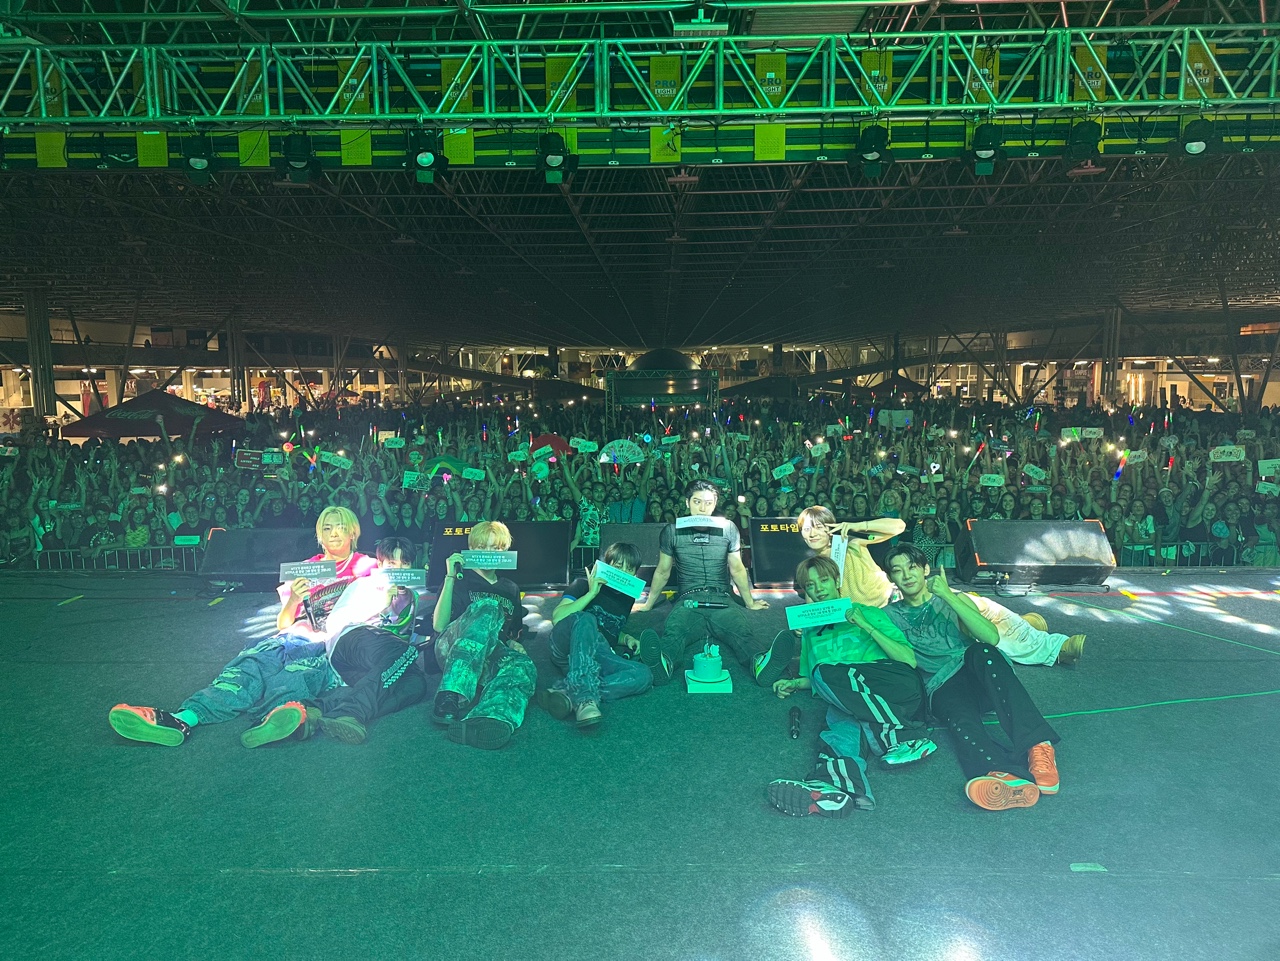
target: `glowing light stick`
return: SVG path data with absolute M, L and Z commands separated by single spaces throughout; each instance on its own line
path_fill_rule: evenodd
M 1115 480 L 1119 480 L 1126 465 L 1130 450 L 1126 449 L 1120 453 L 1119 468 L 1115 471 L 1114 478 Z
M 970 464 L 966 470 L 966 476 L 970 473 L 978 458 L 986 446 L 986 442 L 984 441 L 978 447 Z

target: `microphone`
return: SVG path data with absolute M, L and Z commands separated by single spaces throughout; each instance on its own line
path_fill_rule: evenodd
M 690 609 L 727 609 L 729 605 L 722 602 L 706 601 L 691 599 L 685 599 L 682 603 L 685 608 Z
M 314 631 L 319 631 L 319 627 L 312 608 L 309 596 L 305 596 L 300 600 L 310 626 Z
M 790 709 L 789 716 L 789 734 L 791 739 L 798 739 L 800 736 L 802 712 L 800 707 L 795 706 Z

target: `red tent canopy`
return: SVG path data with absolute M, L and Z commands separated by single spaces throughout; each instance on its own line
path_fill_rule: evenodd
M 536 450 L 543 446 L 550 445 L 556 453 L 562 453 L 566 454 L 570 453 L 572 449 L 567 441 L 560 435 L 547 433 L 532 438 L 530 446 L 530 450 Z
M 163 416 L 163 432 L 171 436 L 189 433 L 197 416 L 201 418 L 197 433 L 202 434 L 243 428 L 245 421 L 209 407 L 187 401 L 163 390 L 153 390 L 62 428 L 61 437 L 86 437 L 109 438 L 136 437 L 158 437 L 161 433 L 161 425 L 157 420 L 158 414 Z

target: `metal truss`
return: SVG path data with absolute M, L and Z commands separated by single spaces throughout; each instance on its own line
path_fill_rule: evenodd
M 786 122 L 831 125 L 839 118 L 905 120 L 1097 115 L 1133 118 L 1183 113 L 1231 115 L 1268 112 L 1280 102 L 1280 31 L 1262 25 L 1228 24 L 1172 27 L 1121 27 L 810 36 L 642 38 L 293 43 L 66 45 L 6 42 L 0 48 L 0 122 L 10 129 L 291 129 L 389 125 L 465 128 L 660 126 Z
M 874 182 L 837 163 L 581 169 L 564 192 L 530 170 L 459 170 L 446 182 L 420 186 L 405 172 L 336 171 L 301 186 L 266 172 L 234 171 L 198 187 L 179 174 L 92 170 L 53 177 L 38 171 L 0 175 L 0 306 L 19 306 L 26 289 L 49 287 L 51 309 L 73 308 L 84 319 L 215 325 L 234 307 L 247 330 L 362 331 L 391 343 L 650 347 L 758 344 L 840 345 L 870 338 L 882 354 L 884 330 L 917 336 L 939 331 L 943 319 L 960 329 L 990 331 L 1097 318 L 1120 303 L 1134 312 L 1221 312 L 1224 287 L 1234 315 L 1280 305 L 1280 154 L 1258 152 L 1187 164 L 1165 155 L 1105 159 L 1087 177 L 1051 158 L 1011 161 L 986 178 L 964 163 L 899 162 Z M 827 361 L 856 367 L 858 353 Z

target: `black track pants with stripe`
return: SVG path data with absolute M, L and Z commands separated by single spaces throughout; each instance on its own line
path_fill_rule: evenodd
M 879 661 L 857 664 L 822 664 L 817 667 L 817 693 L 859 721 L 865 723 L 885 752 L 904 742 L 929 736 L 923 721 L 924 690 L 920 677 L 914 668 L 895 661 Z

